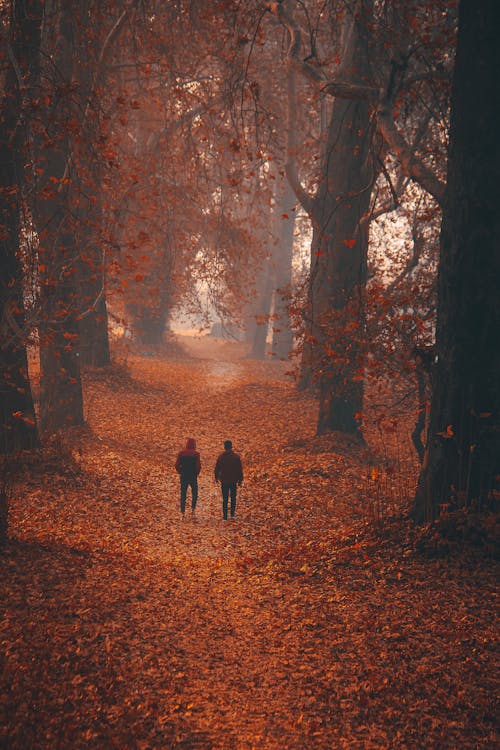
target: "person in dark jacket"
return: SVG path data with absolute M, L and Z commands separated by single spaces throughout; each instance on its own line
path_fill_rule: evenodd
M 237 492 L 237 486 L 241 486 L 243 479 L 243 472 L 241 458 L 232 450 L 232 443 L 229 439 L 224 442 L 224 452 L 220 454 L 216 461 L 214 473 L 215 475 L 215 481 L 221 483 L 222 496 L 223 502 L 222 507 L 224 520 L 228 519 L 228 500 L 230 495 L 231 500 L 230 509 L 230 516 L 232 520 L 235 516 Z
M 185 448 L 178 453 L 175 465 L 176 470 L 180 476 L 180 511 L 184 517 L 186 501 L 188 487 L 191 486 L 192 502 L 192 512 L 194 514 L 198 497 L 198 483 L 197 479 L 201 469 L 201 464 L 200 455 L 196 448 L 196 440 L 193 438 L 187 438 Z

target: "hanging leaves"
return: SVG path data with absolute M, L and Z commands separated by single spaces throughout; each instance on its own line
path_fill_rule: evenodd
M 348 239 L 344 239 L 343 242 L 344 245 L 349 248 L 352 249 L 356 243 L 356 239 L 352 238 Z

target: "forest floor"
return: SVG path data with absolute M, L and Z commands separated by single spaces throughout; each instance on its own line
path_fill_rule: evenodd
M 496 585 L 499 570 L 488 545 L 460 547 L 415 530 L 401 518 L 416 474 L 387 426 L 386 440 L 374 426 L 362 448 L 336 435 L 314 437 L 316 406 L 312 396 L 297 392 L 282 363 L 246 360 L 240 344 L 184 337 L 184 353 L 174 349 L 170 358 L 141 351 L 103 373 L 87 372 L 85 386 L 87 427 L 66 433 L 44 449 L 24 457 L 11 493 L 8 544 L 0 553 L 0 747 L 10 750 L 162 750 L 191 750 L 482 749 L 499 747 L 496 696 Z M 219 490 L 213 480 L 213 465 L 225 438 L 231 438 L 244 463 L 245 477 L 234 522 L 223 522 Z M 175 457 L 187 436 L 196 436 L 201 454 L 200 496 L 196 516 L 180 518 Z

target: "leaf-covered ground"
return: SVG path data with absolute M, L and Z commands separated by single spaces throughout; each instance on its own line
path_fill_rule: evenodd
M 280 363 L 258 363 L 240 357 L 238 344 L 219 343 L 209 350 L 203 341 L 192 340 L 187 357 L 133 356 L 126 367 L 88 375 L 86 385 L 88 429 L 74 431 L 37 455 L 25 457 L 10 503 L 10 541 L 0 555 L 2 575 L 0 589 L 0 747 L 11 750 L 146 749 L 222 750 L 449 749 L 498 748 L 496 691 L 496 564 L 480 551 L 429 557 L 418 552 L 414 532 L 405 522 L 388 519 L 388 480 L 380 482 L 388 445 L 358 448 L 335 436 L 314 438 L 315 406 L 311 396 L 296 392 Z M 243 457 L 246 476 L 234 523 L 222 521 L 219 491 L 212 478 L 213 463 L 227 436 Z M 178 480 L 172 465 L 185 437 L 196 436 L 203 462 L 197 517 L 181 520 L 178 504 Z M 400 463 L 391 483 L 391 503 L 406 484 Z

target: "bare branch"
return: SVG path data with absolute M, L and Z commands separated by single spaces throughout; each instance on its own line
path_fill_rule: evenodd
M 309 195 L 302 185 L 299 178 L 296 167 L 296 164 L 294 160 L 288 160 L 285 166 L 285 170 L 287 178 L 298 200 L 310 217 L 313 212 L 314 202 L 313 198 Z
M 287 64 L 297 70 L 315 85 L 322 93 L 345 99 L 361 99 L 371 102 L 376 111 L 378 131 L 400 163 L 405 174 L 417 182 L 441 204 L 443 200 L 445 186 L 425 164 L 415 156 L 415 148 L 409 145 L 396 125 L 393 115 L 393 97 L 396 89 L 400 90 L 403 85 L 402 80 L 396 88 L 394 78 L 403 68 L 392 66 L 388 92 L 381 91 L 375 87 L 351 83 L 344 81 L 325 81 L 323 74 L 306 61 L 298 59 L 301 46 L 301 35 L 300 30 L 292 15 L 285 10 L 283 2 L 269 2 L 266 7 L 288 31 L 290 41 L 287 53 Z M 290 164 L 290 180 L 294 179 L 297 196 L 302 204 L 303 196 L 299 197 L 297 190 L 303 189 Z M 407 85 L 430 76 L 419 76 L 407 80 Z
M 392 104 L 384 99 L 377 108 L 377 122 L 379 131 L 393 153 L 399 161 L 405 174 L 415 180 L 441 204 L 443 200 L 445 186 L 423 162 L 415 157 L 414 150 L 407 142 L 396 126 L 392 112 Z
M 284 26 L 288 32 L 289 38 L 289 46 L 287 52 L 287 62 L 291 64 L 307 78 L 316 84 L 323 83 L 325 80 L 324 76 L 320 71 L 305 60 L 300 60 L 299 55 L 302 45 L 301 32 L 293 17 L 285 10 L 283 2 L 268 2 L 267 8 L 280 22 Z
M 425 240 L 418 234 L 416 221 L 415 220 L 412 229 L 412 237 L 413 241 L 412 254 L 402 271 L 397 276 L 389 285 L 385 291 L 389 296 L 395 288 L 399 285 L 418 264 L 419 262 L 425 247 Z
M 9 40 L 5 34 L 1 32 L 1 37 L 6 45 L 7 53 L 15 73 L 18 84 L 19 90 L 22 91 L 24 87 L 24 81 L 22 73 L 19 65 Z
M 344 99 L 361 100 L 365 100 L 370 102 L 377 103 L 380 97 L 380 92 L 376 87 L 338 81 L 329 81 L 321 87 L 321 91 L 329 95 Z
M 297 69 L 304 73 L 307 69 L 315 70 L 309 64 L 298 61 L 298 57 L 301 47 L 301 32 L 294 20 L 285 10 L 282 3 L 276 2 L 267 3 L 267 9 L 276 16 L 289 33 L 289 44 L 286 58 L 287 66 L 287 142 L 286 146 L 287 154 L 285 168 L 286 177 L 299 202 L 307 213 L 311 216 L 314 204 L 313 198 L 307 192 L 302 185 L 297 171 L 296 156 L 297 149 L 296 142 L 296 116 L 297 106 L 296 83 L 295 75 Z

